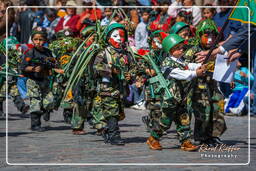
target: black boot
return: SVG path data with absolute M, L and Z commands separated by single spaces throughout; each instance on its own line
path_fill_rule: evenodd
M 50 120 L 50 111 L 46 111 L 48 110 L 44 111 L 43 118 L 46 122 Z
M 149 121 L 149 116 L 143 116 L 142 118 L 142 122 L 143 122 L 147 130 L 148 132 L 150 128 L 149 125 L 150 119 Z
M 42 132 L 40 131 L 45 131 L 45 129 L 41 127 L 41 115 L 40 113 L 32 112 L 31 115 L 31 130 L 33 131 L 37 131 Z
M 17 109 L 24 114 L 28 111 L 28 108 L 29 106 L 25 104 L 24 100 L 20 97 L 22 96 L 15 96 L 13 99 L 13 101 Z
M 212 137 L 211 139 L 216 145 L 223 144 L 223 143 L 219 137 Z
M 114 117 L 113 117 L 109 118 L 109 119 L 107 123 L 107 132 L 106 137 L 108 141 L 111 145 L 123 145 L 125 144 L 123 140 L 121 139 L 118 123 L 118 119 Z
M 73 111 L 73 109 L 64 109 L 63 113 L 64 121 L 65 123 L 70 124 L 71 124 L 72 115 Z

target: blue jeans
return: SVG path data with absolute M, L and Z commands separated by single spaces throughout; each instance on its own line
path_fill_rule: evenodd
M 142 87 L 140 91 L 139 87 L 138 89 L 134 83 L 131 87 L 131 91 L 133 95 L 133 100 L 134 104 L 137 104 L 144 101 L 145 99 L 145 86 Z
M 26 82 L 28 78 L 24 77 L 18 77 L 17 80 L 17 84 L 18 90 L 21 96 L 22 99 L 23 97 L 23 99 L 27 97 L 27 91 Z

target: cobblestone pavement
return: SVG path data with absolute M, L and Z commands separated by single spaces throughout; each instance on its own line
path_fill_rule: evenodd
M 255 133 L 256 125 L 256 118 L 251 118 L 251 161 L 249 165 L 243 166 L 220 166 L 210 165 L 206 163 L 226 163 L 230 164 L 239 163 L 248 163 L 248 117 L 236 117 L 226 116 L 226 120 L 228 128 L 222 139 L 227 146 L 234 146 L 240 148 L 240 150 L 231 152 L 220 152 L 220 149 L 215 152 L 184 152 L 179 149 L 179 143 L 173 126 L 163 138 L 161 142 L 164 148 L 162 151 L 150 151 L 145 143 L 149 134 L 146 130 L 140 118 L 148 112 L 146 111 L 139 111 L 131 109 L 126 109 L 126 119 L 120 122 L 121 135 L 126 143 L 125 146 L 112 146 L 104 143 L 102 137 L 95 135 L 95 130 L 90 128 L 87 123 L 85 128 L 87 135 L 72 135 L 69 125 L 63 122 L 62 110 L 55 112 L 51 115 L 51 120 L 47 123 L 43 122 L 43 125 L 50 127 L 48 131 L 39 133 L 30 131 L 30 120 L 28 114 L 24 115 L 21 114 L 10 104 L 8 119 L 8 161 L 10 165 L 6 164 L 6 133 L 5 135 L 6 127 L 5 120 L 0 120 L 0 170 L 94 170 L 186 170 L 193 170 L 197 171 L 212 170 L 256 170 L 255 158 L 256 146 L 256 137 Z M 147 166 L 130 165 L 128 166 L 100 166 L 96 163 L 124 163 L 128 164 L 143 163 Z M 179 163 L 179 165 L 170 166 L 166 165 L 160 166 L 151 166 L 148 164 L 160 163 L 164 164 Z M 58 162 L 59 166 L 37 166 L 39 163 L 44 164 L 49 163 L 53 164 Z M 191 163 L 204 163 L 204 166 L 193 166 L 183 165 Z M 80 166 L 87 163 L 95 163 L 95 166 Z M 78 164 L 75 166 L 62 165 L 65 163 L 69 163 Z M 227 155 L 219 158 L 211 154 Z M 36 165 L 30 166 L 23 166 L 27 163 Z

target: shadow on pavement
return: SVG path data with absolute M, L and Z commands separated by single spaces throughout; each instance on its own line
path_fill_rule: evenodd
M 138 127 L 142 125 L 136 124 L 119 124 L 119 127 Z
M 131 137 L 127 138 L 123 137 L 122 139 L 126 142 L 124 143 L 146 143 L 147 139 L 147 137 Z
M 32 132 L 8 132 L 8 136 L 18 136 L 26 134 L 30 134 Z M 6 135 L 6 133 L 0 133 L 0 137 L 5 137 Z

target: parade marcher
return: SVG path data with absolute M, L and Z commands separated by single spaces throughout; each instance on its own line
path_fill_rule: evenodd
M 50 89 L 50 82 L 49 77 L 53 68 L 55 72 L 63 72 L 60 70 L 55 68 L 55 63 L 52 57 L 52 52 L 48 49 L 43 46 L 46 41 L 47 33 L 46 35 L 46 30 L 41 27 L 37 27 L 32 31 L 31 36 L 34 47 L 27 52 L 24 57 L 20 66 L 20 68 L 24 76 L 28 77 L 27 83 L 28 95 L 30 99 L 30 104 L 31 126 L 31 131 L 44 131 L 45 129 L 41 127 L 41 115 L 47 116 L 44 120 L 49 120 L 49 113 L 54 107 L 53 99 L 53 95 Z
M 148 138 L 147 143 L 151 149 L 156 150 L 162 150 L 162 146 L 160 145 L 159 141 L 163 134 L 163 132 L 170 128 L 173 121 L 175 122 L 177 131 L 181 145 L 181 149 L 185 151 L 195 151 L 198 147 L 192 144 L 190 140 L 191 135 L 190 122 L 190 117 L 187 110 L 187 104 L 186 100 L 190 90 L 189 87 L 195 77 L 202 76 L 204 72 L 204 67 L 199 64 L 191 63 L 187 63 L 182 59 L 183 53 L 184 43 L 184 39 L 176 34 L 171 34 L 165 38 L 162 43 L 164 52 L 171 54 L 162 62 L 161 67 L 164 77 L 172 82 L 169 88 L 173 95 L 173 99 L 169 100 L 162 98 L 161 107 L 162 114 L 159 119 L 159 123 L 154 129 L 150 131 L 151 136 Z
M 29 107 L 24 101 L 20 94 L 18 90 L 17 81 L 18 77 L 22 76 L 18 74 L 18 65 L 21 60 L 22 53 L 17 49 L 16 48 L 16 44 L 18 44 L 18 42 L 16 38 L 12 36 L 10 36 L 2 41 L 0 45 L 1 46 L 0 55 L 0 72 L 1 70 L 0 79 L 0 115 L 2 116 L 4 115 L 3 110 L 3 102 L 5 101 L 6 97 L 6 90 L 10 96 L 11 96 L 14 103 L 14 104 L 20 112 L 24 114 L 28 111 Z M 8 71 L 6 69 L 6 55 L 5 53 L 7 47 L 8 49 L 8 62 L 9 68 L 8 66 Z M 8 72 L 10 75 L 8 75 L 8 81 L 6 78 L 6 73 L 4 72 Z M 6 80 L 8 83 L 8 88 L 7 90 L 6 84 Z M 8 42 L 8 47 L 7 44 L 7 40 Z
M 201 144 L 205 143 L 211 146 L 221 143 L 220 139 L 218 137 L 222 135 L 226 129 L 226 126 L 224 118 L 220 112 L 218 102 L 223 98 L 220 94 L 217 89 L 217 83 L 212 78 L 212 74 L 214 66 L 212 62 L 209 62 L 207 65 L 208 70 L 206 75 L 197 79 L 197 82 L 193 88 L 191 104 L 195 118 L 194 139 L 201 142 Z M 218 33 L 218 30 L 213 20 L 208 19 L 201 21 L 198 25 L 196 35 L 197 44 L 190 49 L 186 51 L 184 58 L 188 61 L 193 62 L 195 61 L 195 54 L 203 50 L 208 50 L 211 46 L 215 40 Z M 212 119 L 211 114 L 213 117 Z
M 56 40 L 52 41 L 50 45 L 49 44 L 49 48 L 53 53 L 57 61 L 58 60 L 60 64 L 60 66 L 63 70 L 65 65 L 66 66 L 69 62 L 76 49 L 75 48 L 80 42 L 80 38 L 75 38 L 71 29 L 65 29 L 61 31 L 59 31 L 56 35 Z M 65 122 L 70 124 L 71 122 L 72 114 L 73 110 L 72 101 L 72 96 L 71 89 L 67 97 L 62 101 L 61 102 L 63 95 L 67 79 L 63 76 L 65 75 L 54 75 L 54 82 L 52 87 L 52 91 L 54 96 L 55 109 L 56 111 L 59 107 L 59 106 L 63 108 L 63 114 L 64 120 Z
M 84 73 L 82 77 L 77 84 L 72 90 L 73 100 L 73 104 L 74 108 L 71 121 L 71 125 L 73 132 L 73 134 L 77 135 L 81 135 L 86 133 L 84 130 L 84 124 L 85 120 L 90 121 L 91 117 L 92 117 L 89 112 L 91 111 L 93 98 L 95 93 L 94 81 L 92 68 L 93 68 L 92 64 L 93 60 L 88 66 Z M 83 50 L 87 49 L 95 40 L 95 36 L 96 28 L 95 26 L 88 26 L 81 32 L 83 39 L 87 39 L 88 40 L 85 42 L 85 46 L 81 49 Z
M 183 38 L 184 39 L 188 41 L 191 37 L 191 35 L 190 26 L 187 24 L 183 22 L 177 22 L 171 27 L 170 32 L 170 34 L 177 34 Z
M 147 107 L 150 111 L 148 115 L 149 116 L 143 116 L 142 118 L 143 124 L 144 122 L 148 130 L 153 128 L 156 124 L 154 123 L 158 121 L 161 115 L 161 94 L 158 94 L 154 92 L 157 87 L 153 83 L 153 85 L 148 82 L 147 84 L 146 91 L 146 95 Z M 165 56 L 164 52 L 162 50 L 162 42 L 163 40 L 168 34 L 164 32 L 161 30 L 157 30 L 150 35 L 149 43 L 151 48 L 149 55 L 151 55 L 155 62 L 157 66 L 160 66 Z M 152 71 L 151 67 L 147 69 L 149 77 L 154 76 L 154 71 Z
M 117 23 L 113 23 L 107 27 L 104 38 L 105 42 L 108 46 L 103 50 L 97 54 L 94 63 L 94 70 L 96 71 L 97 81 L 97 95 L 94 100 L 92 111 L 93 116 L 95 121 L 97 121 L 96 126 L 97 129 L 103 129 L 102 135 L 103 135 L 105 143 L 109 143 L 113 145 L 124 145 L 124 141 L 121 139 L 120 132 L 118 124 L 118 120 L 124 119 L 124 110 L 123 101 L 126 96 L 126 89 L 128 84 L 125 84 L 131 80 L 131 72 L 130 74 L 131 65 L 135 62 L 132 62 L 132 58 L 129 56 L 124 48 L 124 46 L 128 36 L 127 32 L 122 24 Z

